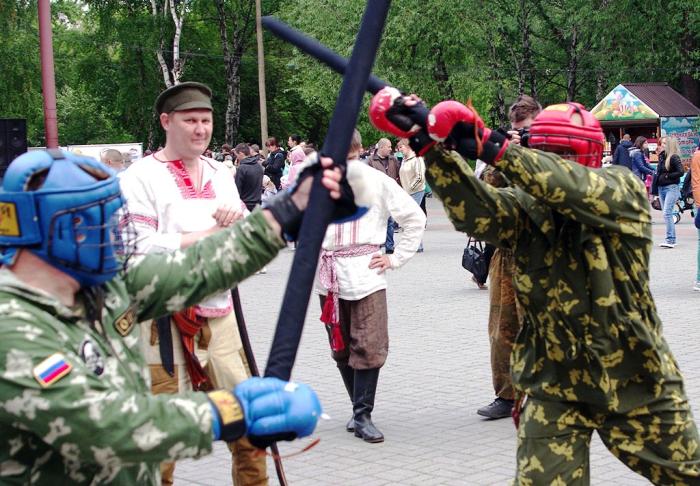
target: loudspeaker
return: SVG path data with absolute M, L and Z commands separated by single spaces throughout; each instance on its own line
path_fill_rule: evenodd
M 0 179 L 4 176 L 6 170 L 11 161 L 23 153 L 27 152 L 27 140 L 26 119 L 0 119 Z

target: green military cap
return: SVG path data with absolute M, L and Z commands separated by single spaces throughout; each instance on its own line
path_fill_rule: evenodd
M 202 83 L 194 82 L 184 82 L 171 87 L 161 92 L 156 101 L 155 108 L 158 114 L 165 113 L 169 113 L 173 111 L 181 111 L 193 109 L 206 109 L 213 110 L 211 103 L 212 92 L 210 88 Z

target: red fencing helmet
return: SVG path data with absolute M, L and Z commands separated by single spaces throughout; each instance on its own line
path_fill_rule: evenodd
M 598 120 L 579 103 L 569 102 L 547 107 L 537 115 L 530 128 L 529 147 L 535 149 L 556 153 L 568 159 L 574 160 L 587 167 L 597 168 L 601 166 L 605 138 Z

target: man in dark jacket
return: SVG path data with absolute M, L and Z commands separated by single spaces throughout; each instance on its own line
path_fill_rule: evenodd
M 285 163 L 286 155 L 285 151 L 280 148 L 278 142 L 275 137 L 271 137 L 266 140 L 265 145 L 269 153 L 269 154 L 266 160 L 263 164 L 264 170 L 264 174 L 269 176 L 278 191 L 280 189 L 281 181 Z
M 390 140 L 386 138 L 381 138 L 378 142 L 376 152 L 370 157 L 369 164 L 372 167 L 383 172 L 391 178 L 394 179 L 400 186 L 399 171 L 400 164 L 392 152 L 392 145 Z
M 250 212 L 261 203 L 262 189 L 262 181 L 264 170 L 258 160 L 258 156 L 252 154 L 249 146 L 244 143 L 240 143 L 234 149 L 234 153 L 238 162 L 239 166 L 236 172 L 235 181 L 241 199 Z
M 629 134 L 625 134 L 622 140 L 616 149 L 613 155 L 613 159 L 612 164 L 624 166 L 632 170 L 632 161 L 629 154 L 629 150 L 634 146 L 631 141 L 631 137 Z

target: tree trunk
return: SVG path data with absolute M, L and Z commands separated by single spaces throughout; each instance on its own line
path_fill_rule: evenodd
M 437 47 L 436 51 L 437 55 L 434 67 L 433 68 L 433 77 L 436 82 L 439 93 L 442 99 L 454 99 L 454 93 L 449 78 L 449 73 L 444 59 L 442 47 Z
M 185 60 L 180 58 L 180 42 L 182 34 L 182 28 L 187 0 L 180 0 L 180 8 L 178 13 L 176 4 L 177 0 L 166 0 L 162 5 L 162 11 L 161 11 L 157 0 L 150 0 L 151 6 L 151 11 L 154 22 L 154 28 L 158 27 L 159 21 L 157 16 L 161 15 L 165 16 L 169 12 L 175 27 L 172 43 L 172 56 L 170 66 L 164 55 L 164 50 L 165 40 L 163 36 L 162 28 L 159 27 L 161 32 L 161 37 L 159 46 L 156 51 L 156 55 L 162 74 L 165 86 L 168 88 L 179 83 L 184 70 Z
M 602 100 L 607 93 L 607 83 L 605 73 L 601 71 L 599 71 L 596 77 L 596 101 Z
M 531 39 L 531 34 L 529 14 L 529 9 L 527 0 L 520 0 L 520 9 L 521 15 L 520 20 L 520 24 L 522 35 L 522 50 L 523 54 L 522 61 L 522 69 L 527 75 L 530 94 L 533 98 L 537 99 L 538 95 L 537 82 L 537 76 L 534 66 Z
M 681 89 L 681 93 L 690 101 L 696 106 L 700 106 L 700 81 L 696 80 L 691 74 L 685 73 L 680 75 Z
M 226 143 L 233 146 L 237 140 L 240 123 L 240 102 L 241 98 L 240 85 L 240 68 L 242 53 L 237 52 L 229 56 L 226 62 L 227 90 L 227 105 L 225 119 L 226 126 L 225 139 Z
M 173 84 L 175 85 L 179 84 L 182 75 L 184 71 L 185 60 L 180 57 L 180 41 L 182 33 L 182 28 L 185 12 L 186 0 L 181 0 L 179 14 L 176 9 L 176 0 L 170 0 L 170 12 L 175 28 L 175 32 L 173 38 L 173 54 L 171 75 Z
M 170 71 L 168 67 L 167 63 L 163 55 L 163 42 L 161 42 L 159 47 L 156 52 L 157 57 L 161 70 L 166 88 L 173 86 L 172 80 L 170 76 Z
M 567 73 L 567 90 L 566 101 L 575 101 L 577 93 L 577 80 L 578 58 L 578 47 L 577 42 L 578 38 L 576 26 L 572 30 L 570 41 L 567 51 L 568 56 Z
M 489 66 L 493 74 L 493 78 L 496 89 L 494 106 L 490 109 L 491 126 L 496 127 L 501 126 L 505 126 L 507 122 L 506 109 L 503 82 L 500 74 L 501 70 L 498 54 L 494 40 L 490 32 L 487 36 L 487 45 L 490 55 Z
M 511 54 L 511 58 L 515 68 L 517 80 L 517 91 L 518 95 L 524 94 L 525 90 L 525 72 L 523 68 L 524 64 L 520 58 L 520 50 L 509 44 L 508 43 L 508 48 Z M 505 37 L 505 33 L 501 33 L 504 37 L 504 41 L 508 41 Z
M 242 0 L 238 2 L 237 12 L 230 17 L 226 10 L 225 0 L 215 0 L 219 24 L 219 30 L 224 60 L 227 85 L 227 106 L 225 116 L 225 143 L 232 145 L 237 141 L 240 124 L 241 99 L 240 84 L 240 71 L 241 61 L 247 44 L 255 26 L 255 15 L 254 2 Z M 229 16 L 232 23 L 231 36 L 229 39 Z
M 164 43 L 162 30 L 159 26 L 158 15 L 160 14 L 156 0 L 151 0 L 151 11 L 153 19 L 153 29 L 159 28 L 161 32 L 159 47 L 157 48 L 156 53 L 157 58 L 166 88 L 171 87 L 172 83 L 169 72 L 169 68 L 163 54 L 163 49 Z
M 694 78 L 691 69 L 694 65 L 693 56 L 697 54 L 697 39 L 694 32 L 691 32 L 688 27 L 690 23 L 688 10 L 683 13 L 683 20 L 682 24 L 687 27 L 683 28 L 683 35 L 680 36 L 681 65 L 682 69 L 680 77 L 681 89 L 681 93 L 696 106 L 700 106 L 700 81 Z

